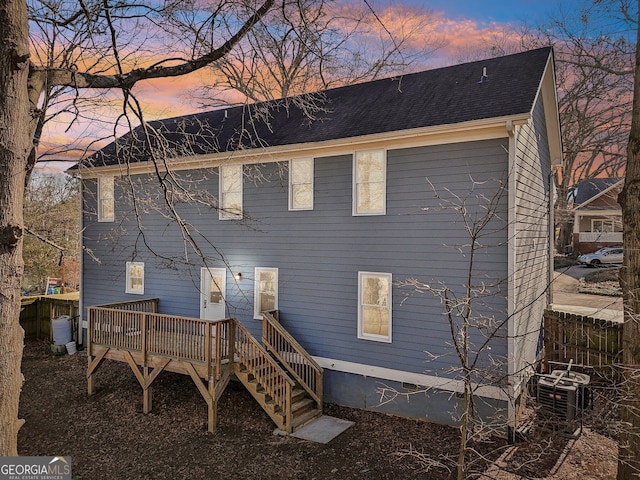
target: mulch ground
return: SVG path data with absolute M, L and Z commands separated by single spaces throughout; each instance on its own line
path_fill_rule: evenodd
M 240 384 L 231 382 L 219 404 L 217 431 L 212 434 L 206 431 L 206 403 L 189 377 L 164 371 L 153 385 L 153 412 L 147 415 L 142 414 L 142 391 L 128 365 L 108 360 L 98 369 L 95 396 L 86 394 L 86 357 L 83 351 L 71 356 L 52 356 L 47 342 L 28 340 L 22 361 L 25 380 L 21 398 L 20 415 L 26 422 L 19 434 L 19 455 L 70 455 L 73 460 L 73 477 L 79 479 L 318 479 L 450 479 L 451 459 L 456 457 L 458 430 L 454 428 L 362 410 L 326 405 L 325 414 L 355 422 L 354 426 L 326 445 L 274 434 L 275 425 Z M 484 478 L 516 479 L 520 478 L 587 479 L 615 479 L 616 441 L 587 428 L 578 440 L 570 440 L 551 432 L 537 432 L 524 442 L 508 447 L 500 440 L 484 445 L 493 464 L 483 466 Z

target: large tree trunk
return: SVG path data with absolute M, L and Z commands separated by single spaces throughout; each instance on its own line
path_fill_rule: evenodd
M 23 274 L 22 245 L 23 223 L 22 214 L 26 163 L 32 144 L 29 133 L 29 104 L 27 92 L 29 46 L 28 41 L 28 26 L 25 0 L 3 0 L 0 4 L 0 204 L 0 425 L 0 456 L 17 456 L 17 434 L 22 422 L 18 418 L 19 396 L 23 380 L 20 367 L 23 349 L 23 331 L 19 324 L 20 292 Z
M 636 59 L 634 83 L 634 94 L 631 130 L 627 151 L 628 155 L 624 187 L 619 196 L 619 201 L 622 207 L 624 231 L 623 235 L 624 253 L 624 262 L 620 276 L 623 292 L 624 310 L 623 343 L 622 388 L 621 418 L 622 422 L 619 444 L 618 480 L 640 479 L 640 29 L 636 49 Z

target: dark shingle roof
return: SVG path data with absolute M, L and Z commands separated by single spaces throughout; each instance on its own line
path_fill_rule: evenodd
M 328 111 L 312 122 L 296 106 L 282 107 L 282 101 L 267 102 L 257 107 L 269 106 L 269 126 L 257 114 L 255 105 L 235 107 L 151 122 L 153 127 L 164 133 L 162 143 L 169 157 L 204 154 L 267 146 L 279 146 L 339 139 L 365 135 L 529 113 L 532 108 L 551 50 L 550 46 L 527 52 L 337 88 L 323 92 L 324 106 Z M 98 166 L 116 164 L 116 141 L 82 162 L 83 166 Z M 149 160 L 148 149 L 139 148 L 141 141 L 136 140 L 138 146 L 120 151 L 120 161 L 135 162 Z M 117 140 L 118 146 L 122 147 L 141 137 L 139 128 Z M 488 81 L 479 82 L 485 67 Z
M 582 204 L 619 182 L 622 178 L 593 178 L 591 179 L 583 180 L 577 184 L 574 190 L 574 205 L 577 206 Z

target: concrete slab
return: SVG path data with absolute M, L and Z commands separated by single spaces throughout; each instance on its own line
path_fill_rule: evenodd
M 306 425 L 299 430 L 290 435 L 294 437 L 318 443 L 327 444 L 332 440 L 352 426 L 354 422 L 349 421 L 325 415 L 322 415 L 320 418 Z M 273 433 L 280 434 L 285 434 L 279 428 Z

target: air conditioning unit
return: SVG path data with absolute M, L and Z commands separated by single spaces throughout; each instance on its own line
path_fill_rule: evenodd
M 538 378 L 537 391 L 537 400 L 540 406 L 540 413 L 544 416 L 564 425 L 569 430 L 574 430 L 574 422 L 580 415 L 589 402 L 589 394 L 587 386 L 590 382 L 590 375 L 564 370 L 555 370 L 550 374 L 542 375 Z

